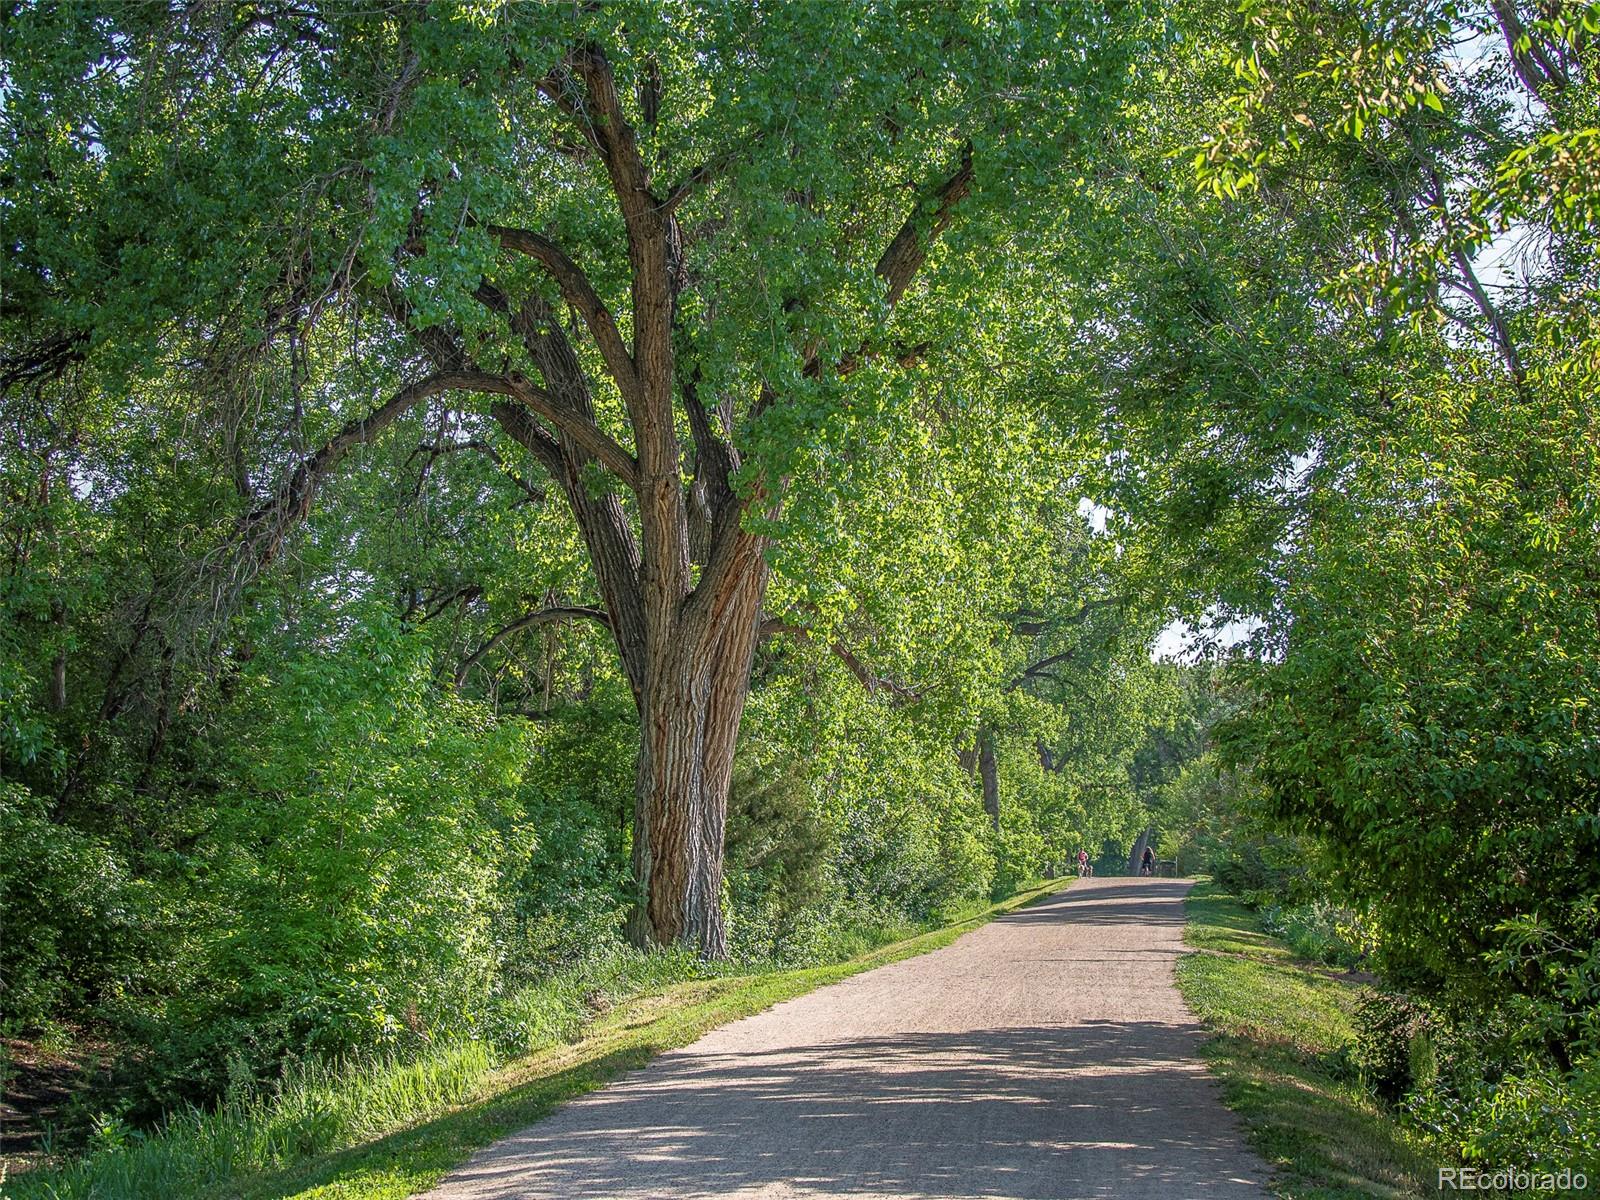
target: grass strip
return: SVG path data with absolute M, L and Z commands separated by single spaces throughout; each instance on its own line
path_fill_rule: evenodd
M 1186 942 L 1195 949 L 1177 964 L 1178 986 L 1190 1008 L 1214 1034 L 1202 1050 L 1213 1073 L 1221 1080 L 1224 1102 L 1242 1118 L 1252 1145 L 1274 1169 L 1273 1190 L 1290 1200 L 1351 1200 L 1358 1197 L 1438 1197 L 1436 1169 L 1455 1160 L 1404 1127 L 1364 1089 L 1350 1064 L 1358 986 L 1322 967 L 1296 958 L 1287 946 L 1264 932 L 1255 914 L 1212 883 L 1200 883 L 1186 900 Z

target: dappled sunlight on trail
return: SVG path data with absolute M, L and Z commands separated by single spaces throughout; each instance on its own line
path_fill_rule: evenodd
M 726 1027 L 482 1152 L 430 1196 L 435 1200 L 510 1200 L 514 1197 L 1013 1197 L 1028 1200 L 1085 1196 L 1264 1197 L 1265 1168 L 1247 1150 L 1194 1053 L 1202 1035 L 1172 986 L 1171 965 L 1182 951 L 1184 881 L 1098 878 L 985 926 L 942 950 L 872 971 Z

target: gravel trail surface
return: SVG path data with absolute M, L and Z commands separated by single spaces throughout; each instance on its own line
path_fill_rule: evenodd
M 976 929 L 946 948 L 864 973 L 721 1028 L 481 1152 L 430 1193 L 427 1200 L 674 1200 L 691 1197 L 782 1198 L 816 1197 L 1059 1200 L 1083 1197 L 1256 1200 L 1267 1197 L 1267 1168 L 1248 1148 L 1195 1052 L 1204 1036 L 1173 984 L 1173 965 L 1182 947 L 1184 881 L 1109 878 L 1079 881 L 1067 891 Z

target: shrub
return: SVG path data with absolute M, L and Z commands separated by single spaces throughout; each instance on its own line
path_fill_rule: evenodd
M 1333 966 L 1348 968 L 1355 967 L 1366 955 L 1366 943 L 1360 918 L 1354 911 L 1335 905 L 1324 899 L 1318 899 L 1306 904 L 1290 906 L 1272 905 L 1262 910 L 1263 923 L 1269 932 L 1283 940 L 1301 957 Z
M 578 961 L 617 938 L 630 898 L 629 848 L 638 732 L 632 703 L 619 683 L 606 683 L 586 703 L 564 711 L 541 726 L 507 819 L 507 832 L 515 842 L 517 829 L 532 831 L 532 846 L 506 861 L 498 892 L 502 899 L 495 930 L 501 991 L 513 991 Z
M 19 1032 L 59 1018 L 77 1015 L 96 1002 L 109 982 L 134 976 L 147 953 L 152 919 L 148 890 L 130 878 L 122 861 L 107 845 L 87 834 L 50 821 L 44 800 L 18 786 L 0 782 L 0 913 L 4 913 L 4 932 L 0 939 L 0 1026 Z
M 1273 903 L 1298 903 L 1312 898 L 1317 892 L 1309 878 L 1305 849 L 1293 840 L 1276 837 L 1244 837 L 1217 845 L 1210 868 L 1218 884 L 1255 906 Z
M 217 798 L 213 821 L 194 849 L 184 907 L 185 986 L 151 1010 L 130 1014 L 124 1025 L 146 1052 L 137 1058 L 139 1114 L 150 1116 L 180 1103 L 205 1103 L 220 1095 L 241 1061 L 255 1077 L 269 1078 L 285 1060 L 308 1054 L 330 1059 L 377 1051 L 402 1052 L 474 1028 L 491 993 L 496 951 L 491 941 L 501 863 L 517 846 L 501 806 L 511 802 L 526 748 L 523 734 L 461 701 L 442 708 L 432 694 L 433 666 L 427 643 L 374 616 L 342 645 L 300 652 L 259 672 L 252 663 L 237 679 L 229 748 L 230 784 Z
M 1482 1076 L 1465 1082 L 1440 1080 L 1409 1098 L 1404 1107 L 1408 1117 L 1444 1142 L 1456 1148 L 1464 1159 L 1491 1167 L 1515 1167 L 1541 1172 L 1569 1169 L 1600 1177 L 1600 1062 L 1590 1060 L 1565 1073 L 1550 1066 L 1528 1064 L 1499 1076 Z
M 1434 1014 L 1417 1000 L 1400 993 L 1367 990 L 1357 1004 L 1355 1019 L 1357 1031 L 1354 1056 L 1362 1081 L 1379 1097 L 1391 1103 L 1398 1102 L 1418 1085 L 1417 1070 L 1428 1062 L 1428 1042 L 1438 1022 Z
M 744 761 L 736 766 L 728 807 L 725 863 L 729 885 L 728 910 L 732 951 L 740 959 L 782 958 L 789 950 L 801 923 L 815 914 L 827 894 L 827 864 L 833 852 L 834 837 L 818 812 L 803 771 L 779 759 L 763 768 Z

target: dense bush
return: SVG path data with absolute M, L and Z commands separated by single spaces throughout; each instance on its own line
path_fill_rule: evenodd
M 153 1128 L 129 1122 L 123 1114 L 101 1113 L 88 1131 L 83 1154 L 53 1169 L 23 1174 L 14 1184 L 18 1200 L 113 1197 L 140 1200 L 211 1197 L 248 1172 L 286 1167 L 304 1158 L 373 1139 L 470 1098 L 481 1088 L 487 1073 L 506 1058 L 541 1049 L 571 1038 L 596 1011 L 640 993 L 706 974 L 707 966 L 686 953 L 641 954 L 611 938 L 578 961 L 491 1005 L 480 1036 L 446 1036 L 408 1052 L 361 1053 L 336 1062 L 312 1056 L 290 1059 L 267 1080 L 238 1075 L 218 1104 L 208 1109 L 184 1108 L 169 1114 Z
M 0 782 L 0 910 L 4 915 L 4 930 L 0 937 L 0 1027 L 14 1034 L 59 1018 L 76 1019 L 137 977 L 153 955 L 161 919 L 152 890 L 131 877 L 125 862 L 103 840 L 50 820 L 48 802 L 17 785 Z
M 479 1037 L 500 1053 L 518 1053 L 572 1031 L 590 997 L 641 971 L 620 935 L 628 892 L 635 719 L 619 679 L 606 676 L 538 722 L 496 719 L 484 704 L 438 688 L 438 639 L 359 601 L 339 602 L 263 629 L 211 699 L 211 723 L 184 735 L 199 749 L 183 794 L 188 835 L 182 845 L 144 856 L 136 868 L 114 842 L 51 819 L 46 802 L 11 784 L 0 807 L 0 877 L 8 918 L 1 1003 L 15 1032 L 66 1017 L 92 1026 L 119 1051 L 111 1089 L 83 1100 L 82 1117 L 101 1109 L 140 1127 L 180 1105 L 254 1093 L 292 1065 L 414 1055 L 461 1037 Z M 735 957 L 752 962 L 813 963 L 837 959 L 960 913 L 1057 866 L 1082 843 L 1127 835 L 1140 818 L 1133 798 L 1085 800 L 1068 775 L 1041 771 L 1036 753 L 1008 750 L 1001 830 L 991 829 L 976 777 L 964 770 L 945 727 L 872 698 L 842 669 L 788 660 L 752 696 L 729 811 L 726 904 Z
M 529 751 L 514 798 L 501 815 L 506 835 L 522 838 L 518 854 L 504 859 L 494 940 L 499 960 L 497 991 L 513 991 L 616 940 L 631 893 L 628 852 L 632 815 L 636 720 L 619 680 L 602 685 L 587 703 L 566 708 L 538 727 L 538 735 L 529 738 Z
M 1292 577 L 1281 662 L 1256 671 L 1264 700 L 1235 730 L 1234 751 L 1253 761 L 1267 785 L 1270 812 L 1283 826 L 1307 832 L 1322 846 L 1334 886 L 1382 920 L 1385 962 L 1401 984 L 1485 1007 L 1517 1002 L 1568 1011 L 1565 1027 L 1548 1029 L 1551 1053 L 1579 1038 L 1583 1011 L 1600 999 L 1592 949 L 1600 929 L 1592 898 L 1600 891 L 1600 764 L 1597 594 L 1593 406 L 1575 397 L 1568 376 L 1543 377 L 1512 404 L 1473 362 L 1462 361 L 1458 383 L 1415 396 L 1395 418 L 1406 450 L 1365 460 L 1323 510 Z
M 993 880 L 994 857 L 975 781 L 962 770 L 949 743 L 919 727 L 911 715 L 874 701 L 844 672 L 810 682 L 810 696 L 801 687 L 803 676 L 780 678 L 752 699 L 743 751 L 750 777 L 772 787 L 775 776 L 797 771 L 805 780 L 810 796 L 802 826 L 785 835 L 820 836 L 831 849 L 825 879 L 808 878 L 805 885 L 822 887 L 820 919 L 809 922 L 820 932 L 835 923 L 834 912 L 846 923 L 924 921 L 951 907 L 986 896 Z M 792 791 L 787 802 L 793 811 L 801 798 Z
M 1591 1059 L 1568 1072 L 1531 1063 L 1491 1078 L 1439 1080 L 1411 1095 L 1404 1106 L 1407 1116 L 1461 1154 L 1465 1160 L 1491 1167 L 1511 1167 L 1537 1171 L 1581 1170 L 1592 1179 L 1600 1175 L 1600 1065 Z
M 407 1049 L 443 1033 L 466 1031 L 482 1015 L 496 963 L 489 933 L 501 900 L 495 885 L 506 861 L 527 854 L 527 834 L 509 813 L 525 754 L 525 731 L 492 723 L 469 704 L 442 708 L 433 695 L 430 647 L 369 612 L 348 639 L 274 661 L 269 676 L 250 664 L 236 682 L 229 723 L 227 784 L 215 799 L 210 823 L 189 854 L 184 882 L 183 987 L 154 1007 L 122 1015 L 149 1049 L 141 1063 L 157 1106 L 219 1094 L 232 1074 L 264 1075 L 293 1055 L 341 1056 L 357 1051 Z
M 1364 1082 L 1379 1097 L 1391 1103 L 1396 1102 L 1420 1085 L 1430 1083 L 1436 1074 L 1431 1040 L 1439 1025 L 1438 1018 L 1430 1008 L 1410 997 L 1392 992 L 1367 990 L 1358 1003 L 1356 1014 L 1357 1037 L 1354 1049 L 1354 1058 Z
M 835 852 L 831 829 L 822 820 L 807 780 L 793 765 L 776 762 L 757 767 L 747 757 L 736 768 L 729 804 L 726 846 L 729 893 L 728 903 L 731 944 L 736 957 L 780 960 L 793 959 L 805 943 L 805 926 L 814 922 L 828 897 L 829 865 Z
M 1269 904 L 1262 908 L 1263 923 L 1270 932 L 1284 941 L 1301 957 L 1336 967 L 1353 968 L 1363 960 L 1372 947 L 1372 940 L 1359 913 L 1319 897 L 1307 903 L 1292 905 Z
M 1490 1169 L 1515 1168 L 1536 1172 L 1581 1171 L 1594 1177 L 1600 1169 L 1600 1072 L 1594 1059 L 1582 1060 L 1568 1070 L 1551 1063 L 1514 1012 L 1446 1011 L 1420 998 L 1392 991 L 1367 990 L 1358 1004 L 1351 1060 L 1358 1079 L 1382 1101 L 1396 1106 L 1405 1119 L 1467 1161 Z
M 1208 873 L 1229 891 L 1255 905 L 1301 904 L 1317 897 L 1319 886 L 1314 879 L 1311 848 L 1299 839 L 1272 830 L 1264 819 L 1264 790 L 1260 780 L 1247 769 L 1227 765 L 1209 744 L 1209 728 L 1198 740 L 1201 752 L 1178 766 L 1172 777 L 1158 788 L 1155 816 L 1160 828 L 1159 854 L 1176 861 L 1180 874 Z

